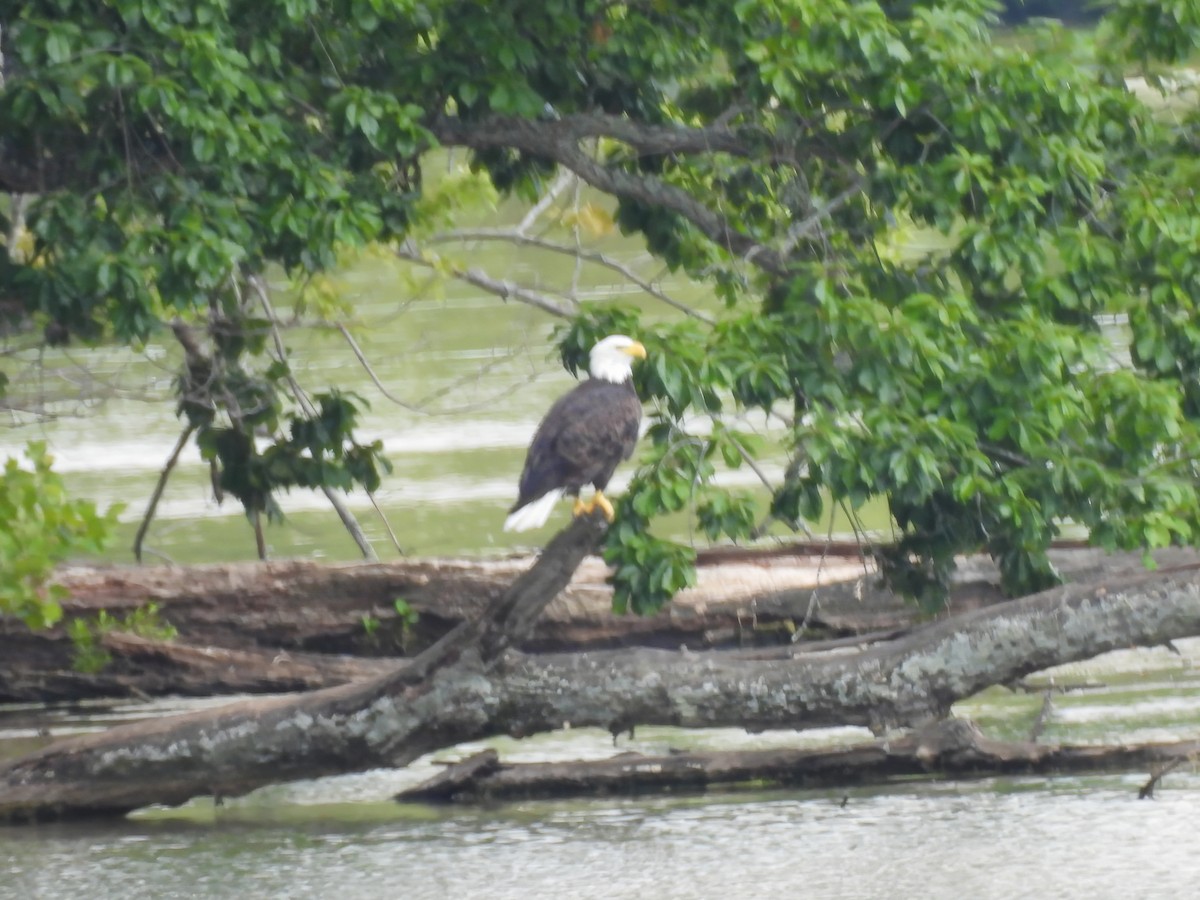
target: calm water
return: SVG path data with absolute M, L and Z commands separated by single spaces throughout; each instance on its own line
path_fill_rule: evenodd
M 214 826 L 127 824 L 99 831 L 56 827 L 0 836 L 0 859 L 6 850 L 14 856 L 10 876 L 0 890 L 7 897 L 94 897 L 481 898 L 755 898 L 1052 898 L 1193 897 L 1200 869 L 1195 852 L 1195 824 L 1200 814 L 1200 790 L 1174 790 L 1156 802 L 1136 802 L 1132 779 L 1054 784 L 1005 783 L 931 792 L 900 791 L 850 797 L 846 805 L 827 797 L 784 796 L 668 802 L 528 805 L 506 811 L 408 819 L 344 822 L 317 814 L 276 824 L 224 821 Z

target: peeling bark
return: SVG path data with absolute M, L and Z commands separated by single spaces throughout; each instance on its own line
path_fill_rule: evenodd
M 828 749 L 780 749 L 702 753 L 688 752 L 656 757 L 626 752 L 604 760 L 556 763 L 502 764 L 494 750 L 483 751 L 445 769 L 436 776 L 396 796 L 399 802 L 441 804 L 664 793 L 697 793 L 715 789 L 786 787 L 808 789 L 870 785 L 917 777 L 966 779 L 1006 775 L 1057 775 L 1138 770 L 1167 771 L 1200 756 L 1200 741 L 1119 746 L 1078 746 L 989 740 L 966 720 L 951 719 L 902 737 Z
M 383 766 L 402 766 L 432 750 L 498 734 L 525 735 L 573 724 L 623 731 L 636 724 L 802 729 L 837 724 L 861 724 L 879 731 L 920 725 L 946 716 L 952 703 L 995 683 L 1006 683 L 1034 671 L 1122 647 L 1156 644 L 1200 633 L 1200 571 L 1193 567 L 1088 586 L 1070 586 L 960 615 L 919 629 L 887 645 L 846 653 L 805 653 L 797 648 L 791 658 L 770 660 L 731 658 L 729 653 L 635 650 L 529 655 L 511 649 L 603 533 L 603 523 L 581 518 L 552 541 L 540 558 L 477 620 L 462 623 L 403 669 L 372 680 L 291 697 L 253 701 L 173 718 L 127 725 L 102 734 L 69 739 L 0 766 L 0 820 L 121 813 L 151 803 L 179 803 L 199 794 L 237 795 L 267 784 Z

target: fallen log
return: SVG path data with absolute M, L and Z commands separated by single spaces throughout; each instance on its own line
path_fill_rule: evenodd
M 456 743 L 482 723 L 476 713 L 474 727 L 440 711 L 453 708 L 459 692 L 487 688 L 487 674 L 513 643 L 525 637 L 538 614 L 567 584 L 583 559 L 597 547 L 606 527 L 601 516 L 580 517 L 548 544 L 542 555 L 487 607 L 484 616 L 462 623 L 399 670 L 368 680 L 293 696 L 258 699 L 171 717 L 130 723 L 105 732 L 64 739 L 32 753 L 0 763 L 0 822 L 122 814 L 149 804 L 177 804 L 199 794 L 237 796 L 266 784 L 393 764 L 404 765 L 426 752 Z
M 273 693 L 329 686 L 378 674 L 380 667 L 346 661 L 345 656 L 391 658 L 418 654 L 462 622 L 476 618 L 532 560 L 518 557 L 487 560 L 442 559 L 332 565 L 303 561 L 192 566 L 69 567 L 59 579 L 72 593 L 63 605 L 66 619 L 94 616 L 104 609 L 116 620 L 149 603 L 157 604 L 162 619 L 176 628 L 178 636 L 151 653 L 149 641 L 104 637 L 114 661 L 94 676 L 73 671 L 75 649 L 64 627 L 33 633 L 15 619 L 0 619 L 0 702 L 66 700 L 96 697 Z M 849 647 L 899 635 L 920 621 L 920 612 L 877 584 L 860 559 L 823 553 L 818 546 L 761 549 L 719 548 L 701 553 L 698 586 L 682 593 L 662 612 L 650 617 L 614 616 L 603 562 L 593 557 L 585 560 L 562 594 L 552 601 L 520 647 L 534 653 L 630 647 L 687 648 L 770 647 L 785 655 L 798 641 L 841 641 Z M 1072 580 L 1081 583 L 1142 571 L 1140 554 L 1106 555 L 1072 546 L 1052 551 L 1053 563 Z M 1002 601 L 995 567 L 985 557 L 963 559 L 950 610 L 958 612 Z M 1165 550 L 1155 555 L 1162 567 L 1197 561 L 1193 551 Z M 413 625 L 395 607 L 400 598 L 419 616 Z M 222 652 L 229 654 L 229 667 L 216 662 Z
M 403 660 L 335 655 L 250 647 L 242 649 L 196 645 L 182 640 L 154 640 L 115 630 L 98 637 L 99 644 L 113 659 L 100 672 L 83 672 L 72 668 L 74 648 L 64 638 L 36 633 L 25 635 L 21 641 L 0 641 L 0 702 L 66 702 L 96 698 L 180 696 L 203 697 L 227 694 L 280 693 L 311 690 L 372 678 L 401 668 Z M 29 649 L 49 647 L 48 653 Z
M 17 621 L 0 619 L 0 702 L 69 700 L 92 697 L 271 693 L 328 686 L 378 673 L 379 666 L 347 664 L 346 656 L 387 659 L 418 654 L 464 621 L 477 618 L 533 560 L 528 556 L 504 560 L 435 560 L 331 565 L 300 561 L 183 567 L 73 567 L 59 577 L 71 594 L 64 602 L 64 626 L 34 633 Z M 522 646 L 535 651 L 630 645 L 677 647 L 786 642 L 813 598 L 797 596 L 792 607 L 768 600 L 773 592 L 847 572 L 846 566 L 810 567 L 808 559 L 766 563 L 737 562 L 707 570 L 702 587 L 683 596 L 657 616 L 644 618 L 613 615 L 605 565 L 591 557 L 536 624 Z M 178 633 L 173 641 L 124 640 L 111 631 L 102 638 L 113 662 L 94 675 L 74 671 L 75 648 L 65 624 L 75 618 L 91 619 L 103 609 L 116 621 L 151 603 Z M 235 668 L 194 664 L 221 651 L 247 663 L 246 677 Z M 895 607 L 891 616 L 912 622 L 915 612 L 889 597 L 877 605 Z M 399 598 L 418 616 L 413 624 L 395 606 Z M 823 634 L 825 627 L 817 614 L 810 623 L 813 634 Z M 873 623 L 871 606 L 850 598 Z M 771 609 L 760 615 L 755 612 L 759 595 Z M 852 598 L 853 588 L 840 585 L 834 593 Z
M 670 652 L 652 649 L 606 650 L 567 654 L 528 654 L 517 651 L 540 610 L 569 582 L 573 571 L 603 535 L 603 524 L 588 516 L 571 524 L 478 620 L 463 623 L 404 668 L 378 678 L 291 697 L 256 700 L 63 740 L 24 757 L 0 763 L 0 821 L 122 813 L 149 804 L 177 804 L 197 795 L 236 796 L 267 784 L 386 766 L 403 766 L 429 751 L 501 734 L 524 736 L 572 725 L 604 727 L 615 733 L 643 724 L 688 727 L 739 726 L 751 730 L 856 724 L 881 733 L 944 719 L 955 702 L 995 683 L 1008 683 L 1031 672 L 1124 647 L 1159 645 L 1176 638 L 1200 634 L 1200 569 L 1193 567 L 1089 585 L 1071 585 L 930 623 L 897 640 L 857 651 L 805 654 L 782 660 L 740 659 L 723 652 Z
M 969 779 L 998 776 L 1055 775 L 1164 769 L 1200 759 L 1200 741 L 1113 746 L 1043 744 L 989 740 L 968 720 L 948 719 L 904 736 L 827 749 L 781 749 L 711 752 L 686 752 L 652 756 L 626 752 L 604 760 L 513 764 L 501 763 L 494 749 L 483 751 L 445 769 L 436 776 L 395 796 L 402 803 L 444 804 L 670 793 L 685 793 L 752 788 L 844 788 L 920 778 Z

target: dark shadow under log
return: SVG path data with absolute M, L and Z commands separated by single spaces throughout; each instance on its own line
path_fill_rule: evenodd
M 830 749 L 780 749 L 702 753 L 690 752 L 657 757 L 627 752 L 604 760 L 551 763 L 502 764 L 493 749 L 480 752 L 395 797 L 399 802 L 437 804 L 573 798 L 784 787 L 804 789 L 857 787 L 918 778 L 967 779 L 998 776 L 1061 775 L 1119 771 L 1169 770 L 1200 757 L 1200 741 L 1122 746 L 1076 746 L 997 741 L 984 737 L 970 721 L 950 719 L 901 737 Z

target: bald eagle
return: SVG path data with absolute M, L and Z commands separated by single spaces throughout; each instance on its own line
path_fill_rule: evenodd
M 565 495 L 577 497 L 573 514 L 590 513 L 598 506 L 610 522 L 614 519 L 613 507 L 603 493 L 618 463 L 632 455 L 643 409 L 632 384 L 633 358 L 646 359 L 644 345 L 624 335 L 611 335 L 598 342 L 589 353 L 589 377 L 555 402 L 539 426 L 528 452 L 519 484 L 519 495 L 504 524 L 505 531 L 522 531 L 544 525 L 555 503 Z M 584 503 L 578 496 L 582 487 L 590 484 L 596 489 L 591 501 Z

